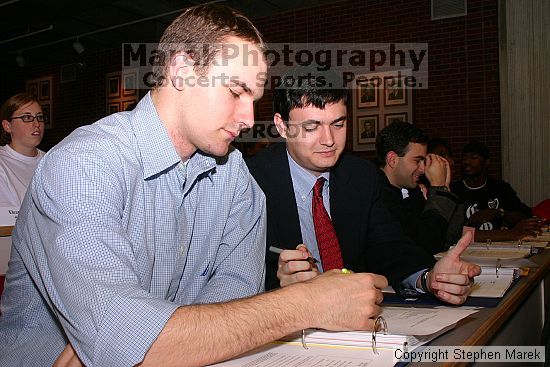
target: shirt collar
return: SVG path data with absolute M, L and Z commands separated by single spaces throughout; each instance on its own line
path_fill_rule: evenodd
M 302 198 L 308 197 L 312 191 L 314 186 L 316 182 L 319 177 L 323 177 L 326 179 L 327 183 L 330 182 L 330 172 L 323 172 L 320 176 L 316 176 L 311 173 L 297 163 L 291 156 L 287 150 L 287 154 L 291 176 L 294 188 Z
M 160 119 L 151 98 L 150 91 L 138 104 L 134 110 L 130 113 L 130 119 L 139 147 L 144 173 L 144 179 L 147 179 L 160 173 L 180 163 L 181 159 L 176 150 L 172 142 L 164 125 Z M 187 162 L 187 177 L 198 176 L 198 175 L 214 168 L 217 163 L 214 158 L 197 151 Z

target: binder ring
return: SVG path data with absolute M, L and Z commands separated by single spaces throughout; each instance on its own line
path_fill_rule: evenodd
M 310 348 L 307 346 L 306 337 L 306 330 L 304 329 L 302 329 L 302 333 L 301 337 L 302 347 L 307 350 Z
M 381 329 L 384 333 L 385 336 L 387 333 L 387 326 L 386 321 L 383 316 L 380 315 L 375 319 L 374 326 L 372 333 L 372 350 L 375 355 L 379 355 L 376 344 L 376 337 L 378 326 L 381 325 Z

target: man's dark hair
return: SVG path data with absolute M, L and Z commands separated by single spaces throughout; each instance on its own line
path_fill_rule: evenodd
M 470 153 L 474 153 L 478 154 L 486 159 L 488 159 L 490 154 L 489 155 L 489 150 L 487 146 L 484 144 L 478 141 L 472 141 L 464 146 L 463 151 L 462 149 L 462 154 Z
M 452 150 L 447 140 L 446 140 L 442 138 L 436 138 L 430 138 L 428 141 L 427 145 L 427 149 L 428 153 L 433 153 L 434 151 L 438 146 L 442 146 L 448 150 L 450 155 L 452 156 Z
M 287 122 L 289 118 L 289 114 L 292 109 L 312 106 L 323 110 L 327 104 L 342 102 L 348 107 L 349 95 L 349 89 L 344 87 L 342 77 L 330 71 L 319 72 L 315 69 L 307 68 L 296 68 L 282 76 L 280 82 L 275 86 L 273 98 L 273 113 L 279 113 L 284 121 Z
M 377 153 L 376 162 L 379 167 L 382 167 L 386 165 L 386 156 L 390 151 L 394 151 L 399 157 L 403 157 L 408 152 L 408 144 L 411 143 L 427 144 L 428 139 L 420 129 L 410 123 L 398 121 L 392 123 L 380 131 L 376 139 L 376 151 Z

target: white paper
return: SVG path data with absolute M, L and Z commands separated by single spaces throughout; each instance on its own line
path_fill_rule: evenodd
M 385 367 L 394 365 L 393 358 L 393 350 L 379 349 L 379 355 L 375 356 L 370 348 L 360 348 L 312 347 L 307 350 L 301 346 L 290 344 L 279 344 L 273 343 L 235 359 L 213 365 L 219 367 L 298 367 Z
M 513 279 L 513 275 L 506 275 L 502 274 L 498 278 L 494 275 L 480 275 L 475 278 L 475 282 L 472 287 L 472 291 L 469 297 L 478 297 L 499 298 L 503 297 L 505 293 L 512 283 L 514 278 Z
M 385 319 L 389 334 L 384 336 L 382 331 L 377 332 L 376 339 L 378 355 L 374 354 L 372 350 L 372 333 L 363 331 L 351 332 L 332 332 L 321 330 L 307 330 L 306 339 L 309 349 L 303 349 L 300 337 L 294 339 L 299 333 L 288 337 L 289 341 L 272 343 L 257 349 L 233 360 L 214 365 L 221 367 L 286 367 L 290 366 L 301 367 L 365 367 L 394 366 L 393 353 L 395 348 L 402 347 L 403 341 L 415 341 L 409 345 L 409 350 L 434 338 L 455 325 L 461 319 L 476 312 L 476 309 L 466 308 L 444 308 L 383 307 L 382 315 Z
M 526 237 L 525 240 L 527 241 L 542 242 L 546 242 L 546 243 L 550 242 L 550 233 L 547 231 L 546 231 L 535 237 Z
M 502 248 L 506 249 L 522 247 L 531 247 L 542 248 L 546 247 L 546 243 L 542 242 L 530 241 L 524 239 L 520 241 L 493 241 L 489 244 L 480 242 L 475 242 L 467 248 Z
M 422 336 L 426 336 L 434 334 L 448 326 L 452 326 L 462 319 L 476 312 L 476 310 L 465 308 L 426 308 L 404 307 L 383 307 L 382 314 L 386 321 L 388 328 L 388 333 L 392 334 Z
M 516 277 L 519 276 L 519 269 L 515 268 L 499 268 L 497 273 L 496 267 L 483 267 L 480 275 L 475 277 L 475 281 L 472 287 L 471 297 L 478 297 L 499 298 L 503 297 L 505 293 L 511 285 Z

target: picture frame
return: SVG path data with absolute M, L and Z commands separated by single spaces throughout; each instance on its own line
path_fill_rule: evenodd
M 46 101 L 50 100 L 51 91 L 50 88 L 50 81 L 48 80 L 44 80 L 39 82 L 38 95 L 39 102 L 40 101 Z
M 377 108 L 379 104 L 379 86 L 376 80 L 366 80 L 359 80 L 357 84 L 357 89 L 356 93 L 357 97 L 357 108 Z
M 137 86 L 137 73 L 135 72 L 130 72 L 125 74 L 124 74 L 122 78 L 122 94 L 124 97 L 128 96 L 132 96 L 136 94 Z
M 129 99 L 131 100 L 126 100 L 122 102 L 122 107 L 121 111 L 127 111 L 129 107 L 130 107 L 136 103 L 138 101 L 135 99 Z
M 107 102 L 107 107 L 106 111 L 107 115 L 112 115 L 110 114 L 116 113 L 121 111 L 121 103 L 119 102 L 109 102 L 108 104 Z
M 413 119 L 413 89 L 407 86 L 408 79 L 412 74 L 412 70 L 406 69 L 397 69 L 374 73 L 364 73 L 357 76 L 353 84 L 352 117 L 350 124 L 352 149 L 357 152 L 371 152 L 376 150 L 376 138 L 380 131 L 393 121 L 405 121 L 411 123 Z M 367 88 L 371 88 L 370 98 L 365 97 L 365 92 L 361 92 Z
M 28 83 L 27 86 L 27 94 L 33 98 L 37 100 L 38 100 L 38 84 L 36 83 Z
M 405 112 L 401 112 L 403 113 L 395 113 L 385 114 L 384 118 L 385 122 L 384 123 L 384 127 L 396 121 L 408 122 L 407 116 L 409 115 Z
M 41 108 L 46 120 L 45 121 L 45 128 L 51 128 L 52 124 L 51 110 L 50 105 L 49 103 L 45 104 L 41 104 Z
M 397 77 L 399 76 L 389 76 L 384 78 L 384 106 L 390 106 L 407 105 L 407 90 L 405 87 L 405 76 Z
M 357 116 L 356 123 L 356 127 L 355 131 L 357 132 L 356 139 L 358 145 L 374 143 L 379 130 L 378 128 L 379 124 L 379 114 L 374 114 L 372 115 L 361 115 Z
M 120 75 L 113 75 L 107 77 L 107 82 L 106 86 L 107 92 L 107 97 L 110 99 L 115 98 L 119 98 L 121 95 L 121 79 Z

